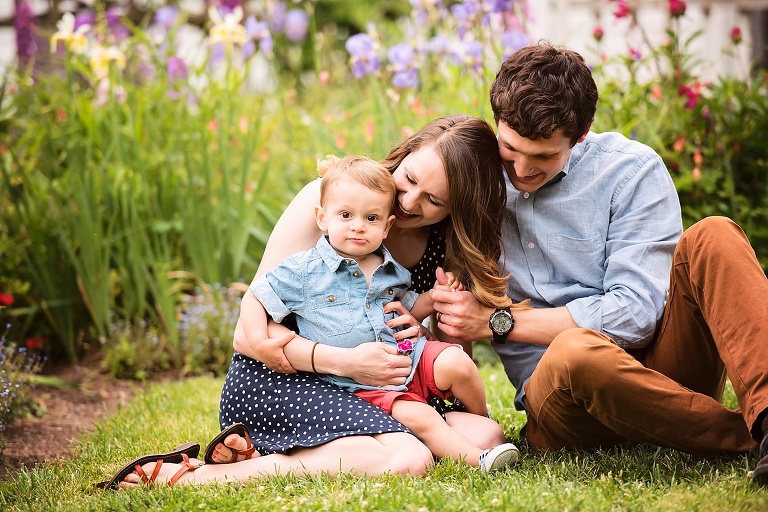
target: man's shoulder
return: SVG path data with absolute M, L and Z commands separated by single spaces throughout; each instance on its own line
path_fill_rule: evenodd
M 616 155 L 626 155 L 632 157 L 636 157 L 642 160 L 658 156 L 655 150 L 639 141 L 629 138 L 618 132 L 606 132 L 598 133 L 590 131 L 581 146 L 584 151 L 592 150 L 607 154 Z

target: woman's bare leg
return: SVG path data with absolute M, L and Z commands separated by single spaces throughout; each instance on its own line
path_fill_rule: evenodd
M 229 464 L 206 464 L 194 471 L 187 472 L 178 480 L 178 484 L 202 484 L 216 482 L 246 482 L 250 480 L 292 473 L 301 476 L 345 473 L 374 476 L 385 473 L 418 476 L 423 475 L 434 461 L 428 448 L 411 434 L 396 432 L 367 436 L 352 436 L 338 439 L 316 447 L 296 449 L 288 455 L 278 454 L 266 455 Z M 181 468 L 180 464 L 163 463 L 157 479 L 158 484 L 166 482 Z M 141 478 L 136 474 L 129 474 L 120 486 L 124 489 L 141 485 Z M 142 466 L 146 474 L 153 473 L 155 462 Z

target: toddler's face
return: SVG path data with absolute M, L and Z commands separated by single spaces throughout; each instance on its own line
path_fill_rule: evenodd
M 322 206 L 317 212 L 318 225 L 322 231 L 328 234 L 330 244 L 341 256 L 355 259 L 373 252 L 379 247 L 386 236 L 394 220 L 394 216 L 390 214 L 391 198 L 388 194 L 373 190 L 359 183 L 352 181 L 341 181 L 332 185 Z

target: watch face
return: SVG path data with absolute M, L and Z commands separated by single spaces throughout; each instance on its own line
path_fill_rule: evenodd
M 491 319 L 491 323 L 493 330 L 499 333 L 505 333 L 510 330 L 512 325 L 511 314 L 505 311 L 501 311 L 494 314 Z

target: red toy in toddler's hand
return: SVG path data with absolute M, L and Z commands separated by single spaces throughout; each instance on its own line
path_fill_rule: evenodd
M 397 343 L 398 354 L 403 355 L 410 355 L 413 351 L 413 342 L 409 339 L 403 339 Z

